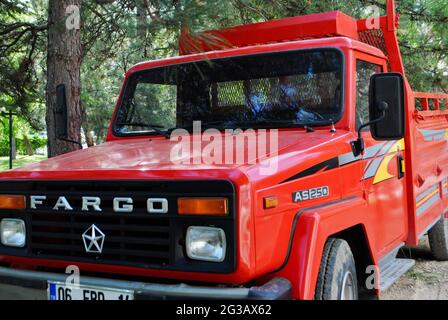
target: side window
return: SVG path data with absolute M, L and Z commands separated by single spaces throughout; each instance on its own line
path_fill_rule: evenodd
M 356 129 L 358 130 L 361 125 L 369 121 L 369 88 L 370 80 L 371 76 L 382 71 L 382 67 L 378 65 L 363 61 L 359 60 L 357 62 L 357 78 L 356 82 L 357 86 L 356 112 Z

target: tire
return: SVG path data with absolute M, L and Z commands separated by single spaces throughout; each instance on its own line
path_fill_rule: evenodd
M 353 255 L 349 245 L 345 240 L 332 238 L 327 241 L 324 249 L 315 292 L 315 300 L 358 300 L 358 292 L 356 267 Z
M 435 259 L 442 261 L 448 261 L 448 219 L 443 218 L 437 222 L 428 232 L 429 243 L 430 245 L 431 251 Z

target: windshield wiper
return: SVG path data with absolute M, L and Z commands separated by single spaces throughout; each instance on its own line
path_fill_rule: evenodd
M 273 127 L 280 124 L 292 126 L 297 127 L 304 127 L 305 125 L 306 124 L 294 123 L 293 121 L 283 120 L 279 120 L 271 119 L 273 120 L 243 121 L 234 122 L 234 125 L 239 126 L 247 127 L 248 126 L 254 126 Z
M 219 125 L 221 126 L 215 128 L 218 129 L 227 129 L 227 127 L 225 125 L 230 121 L 213 121 L 209 122 L 201 123 L 201 131 L 203 131 L 207 129 L 213 129 L 213 126 L 215 125 Z M 190 130 L 195 128 L 194 125 L 190 124 L 192 125 L 181 126 L 168 129 L 167 132 L 171 134 L 174 131 L 178 129 Z
M 154 124 L 138 123 L 119 123 L 118 126 L 126 126 L 137 127 L 148 128 L 155 132 L 156 133 L 163 136 L 168 139 L 170 139 L 170 133 L 168 131 L 160 130 L 160 128 L 165 128 L 162 126 Z
M 317 117 L 321 120 L 323 121 L 328 120 L 324 117 L 318 112 L 314 110 L 311 110 L 305 107 L 300 107 L 300 109 L 304 110 L 304 111 L 312 114 Z

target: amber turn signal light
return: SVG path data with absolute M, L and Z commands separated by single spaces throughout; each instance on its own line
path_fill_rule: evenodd
M 0 209 L 9 209 L 22 210 L 26 208 L 26 201 L 25 196 L 15 195 L 0 195 Z
M 278 206 L 278 198 L 276 197 L 265 197 L 264 199 L 263 197 L 264 209 L 269 209 L 274 208 Z
M 178 198 L 178 213 L 181 215 L 228 215 L 228 200 L 225 198 Z

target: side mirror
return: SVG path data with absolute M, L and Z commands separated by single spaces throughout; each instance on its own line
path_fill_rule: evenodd
M 370 105 L 369 109 L 370 119 L 370 127 L 371 133 L 375 140 L 383 141 L 390 140 L 399 140 L 403 138 L 405 133 L 405 109 L 404 86 L 404 80 L 402 75 L 398 73 L 384 73 L 373 75 L 370 82 Z
M 405 114 L 404 81 L 403 76 L 398 73 L 380 73 L 372 76 L 370 81 L 369 104 L 369 122 L 361 126 L 358 130 L 358 139 L 351 143 L 354 156 L 357 157 L 362 154 L 365 148 L 364 141 L 361 134 L 363 129 L 370 126 L 371 133 L 374 139 L 380 141 L 395 140 L 399 140 L 404 137 L 405 129 Z
M 56 87 L 56 107 L 54 112 L 55 124 L 55 130 L 56 138 L 62 140 L 68 139 L 68 112 L 66 96 L 66 89 L 64 84 L 61 84 Z

